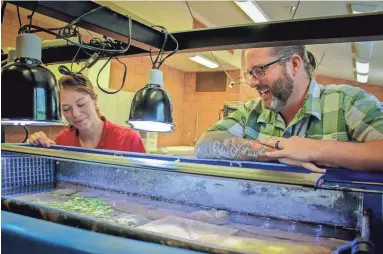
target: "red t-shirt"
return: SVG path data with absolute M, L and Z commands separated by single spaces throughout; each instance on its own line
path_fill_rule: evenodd
M 141 138 L 139 134 L 135 131 L 131 129 L 115 124 L 111 122 L 104 118 L 104 123 L 103 132 L 100 140 L 96 148 L 97 149 L 102 149 L 123 151 L 130 152 L 146 153 L 146 151 Z M 55 141 L 57 145 L 81 147 L 81 145 L 75 129 L 71 130 L 67 129 L 59 133 Z

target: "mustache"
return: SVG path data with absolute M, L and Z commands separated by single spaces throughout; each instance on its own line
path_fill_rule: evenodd
M 259 87 L 261 86 L 256 86 L 255 89 L 257 90 L 259 94 L 263 94 L 268 92 L 270 91 L 270 87 L 269 86 L 265 86 Z

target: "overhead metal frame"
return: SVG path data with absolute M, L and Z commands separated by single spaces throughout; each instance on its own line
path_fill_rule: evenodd
M 42 59 L 41 59 L 44 64 L 50 64 L 67 63 L 72 61 L 73 57 L 77 52 L 78 51 L 78 47 L 74 45 L 69 45 L 67 46 L 51 47 L 43 49 Z M 129 54 L 135 55 L 144 54 L 146 55 L 149 52 L 138 47 L 132 46 L 130 46 L 129 50 Z M 80 62 L 83 61 L 88 60 L 90 56 L 82 50 L 80 50 L 77 55 L 76 60 L 76 62 Z
M 380 25 L 383 21 L 383 12 L 378 13 L 358 15 L 349 15 L 293 20 L 278 21 L 265 23 L 224 27 L 213 28 L 194 30 L 176 33 L 174 35 L 179 44 L 179 49 L 181 52 L 194 51 L 208 51 L 249 48 L 256 47 L 265 47 L 295 45 L 308 45 L 313 44 L 336 43 L 383 40 L 383 29 Z
M 68 23 L 74 20 L 84 14 L 101 6 L 101 5 L 91 1 L 7 1 L 8 4 L 12 4 L 32 11 Z M 128 43 L 129 41 L 129 17 L 116 12 L 107 7 L 92 14 L 86 16 L 77 24 L 78 26 L 93 32 L 113 38 L 120 41 Z M 149 47 L 160 48 L 163 42 L 164 34 L 157 30 L 139 22 L 132 20 L 132 45 L 139 47 L 148 51 Z
M 380 25 L 383 20 L 383 11 L 378 13 L 355 15 L 279 21 L 265 23 L 202 29 L 173 33 L 179 44 L 179 53 L 223 50 L 256 47 L 263 47 L 293 45 L 302 45 L 383 40 L 383 29 Z M 65 22 L 69 22 L 89 11 L 100 6 L 94 2 L 86 1 L 75 1 L 57 2 L 51 1 L 29 2 L 10 1 L 9 3 L 31 10 L 36 8 L 36 12 Z M 106 8 L 99 12 L 85 17 L 78 25 L 83 28 L 124 42 L 128 42 L 128 17 Z M 159 48 L 163 42 L 163 33 L 146 25 L 133 21 L 132 37 L 136 44 L 124 55 L 131 56 L 147 55 L 150 47 Z M 43 63 L 71 62 L 76 51 L 74 47 L 62 46 L 43 50 Z M 164 50 L 169 51 L 175 47 L 173 42 L 169 39 Z M 86 60 L 89 56 L 80 53 L 76 61 Z M 2 55 L 3 60 L 7 55 Z

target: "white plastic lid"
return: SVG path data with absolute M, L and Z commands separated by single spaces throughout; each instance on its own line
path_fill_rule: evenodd
M 16 41 L 16 58 L 22 57 L 25 58 L 30 58 L 38 60 L 42 61 L 41 60 L 41 56 L 42 52 L 41 43 L 42 45 L 41 39 L 37 36 L 33 34 L 21 34 L 17 36 Z
M 153 84 L 163 86 L 163 72 L 157 69 L 151 69 L 148 74 L 148 84 Z

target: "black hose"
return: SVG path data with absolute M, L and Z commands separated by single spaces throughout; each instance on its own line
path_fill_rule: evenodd
M 25 128 L 26 134 L 25 138 L 22 142 L 22 143 L 26 143 L 26 141 L 27 141 L 29 136 L 29 132 L 26 126 L 24 125 L 23 124 L 24 130 Z

